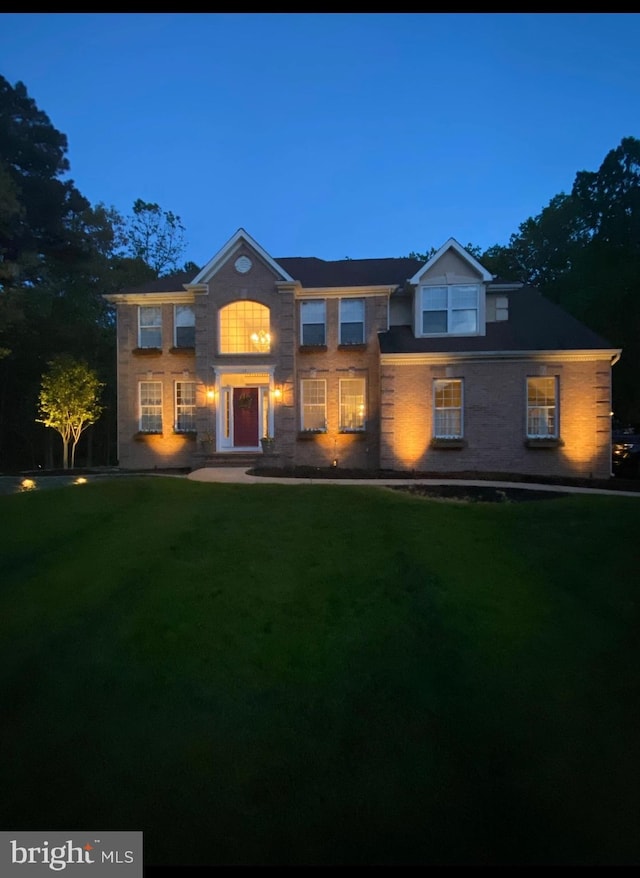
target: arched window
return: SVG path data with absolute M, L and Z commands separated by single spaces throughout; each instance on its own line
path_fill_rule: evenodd
M 220 354 L 247 353 L 262 353 L 269 352 L 271 348 L 270 323 L 270 309 L 257 302 L 244 300 L 231 303 L 220 310 L 219 318 L 220 342 Z

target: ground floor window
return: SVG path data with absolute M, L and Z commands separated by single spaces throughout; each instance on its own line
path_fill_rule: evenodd
M 341 379 L 339 389 L 339 430 L 347 432 L 365 430 L 365 378 L 354 378 L 352 379 Z
M 463 396 L 462 379 L 455 379 L 451 380 L 437 379 L 434 383 L 434 438 L 463 438 Z
M 558 389 L 556 377 L 527 377 L 527 438 L 557 438 L 557 393 Z
M 141 432 L 154 433 L 162 433 L 162 382 L 158 381 L 142 381 L 139 386 L 139 428 Z
M 196 386 L 195 382 L 187 381 L 180 381 L 175 383 L 175 431 L 180 433 L 187 432 L 195 432 L 196 391 Z
M 306 431 L 325 431 L 327 426 L 326 407 L 326 381 L 322 379 L 302 379 L 301 384 L 301 430 Z

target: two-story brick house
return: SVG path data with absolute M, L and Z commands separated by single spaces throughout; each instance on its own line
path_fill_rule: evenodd
M 284 467 L 305 465 L 429 472 L 473 471 L 603 477 L 610 476 L 611 369 L 622 353 L 530 287 L 498 281 L 452 238 L 426 263 L 408 258 L 327 261 L 302 257 L 274 259 L 241 228 L 195 277 L 181 274 L 105 297 L 117 306 L 118 437 L 119 463 L 124 469 L 213 465 L 220 458 L 261 454 L 261 438 L 274 437 L 274 464 Z

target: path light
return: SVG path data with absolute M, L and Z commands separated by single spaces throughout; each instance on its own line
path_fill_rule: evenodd
M 20 487 L 24 491 L 32 490 L 36 488 L 36 482 L 32 479 L 26 478 L 22 480 Z
M 78 485 L 85 484 L 87 483 L 87 479 L 84 477 L 79 477 L 75 479 L 74 484 Z

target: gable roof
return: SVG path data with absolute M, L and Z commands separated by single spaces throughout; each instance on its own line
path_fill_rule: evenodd
M 257 253 L 283 280 L 290 281 L 294 280 L 244 229 L 240 228 L 201 270 L 191 282 L 194 285 L 206 283 L 225 260 L 229 258 L 243 241 Z
M 449 250 L 453 250 L 477 272 L 481 277 L 483 281 L 492 281 L 493 275 L 489 272 L 461 245 L 453 238 L 449 238 L 427 262 L 423 264 L 409 280 L 410 284 L 418 284 L 421 278 L 430 268 L 434 266 L 445 253 Z
M 530 286 L 525 286 L 509 294 L 509 320 L 486 323 L 486 336 L 451 336 L 416 338 L 410 326 L 393 326 L 387 331 L 379 333 L 380 350 L 382 354 L 401 353 L 460 353 L 464 352 L 570 350 L 616 350 L 613 345 L 541 294 L 539 290 Z

